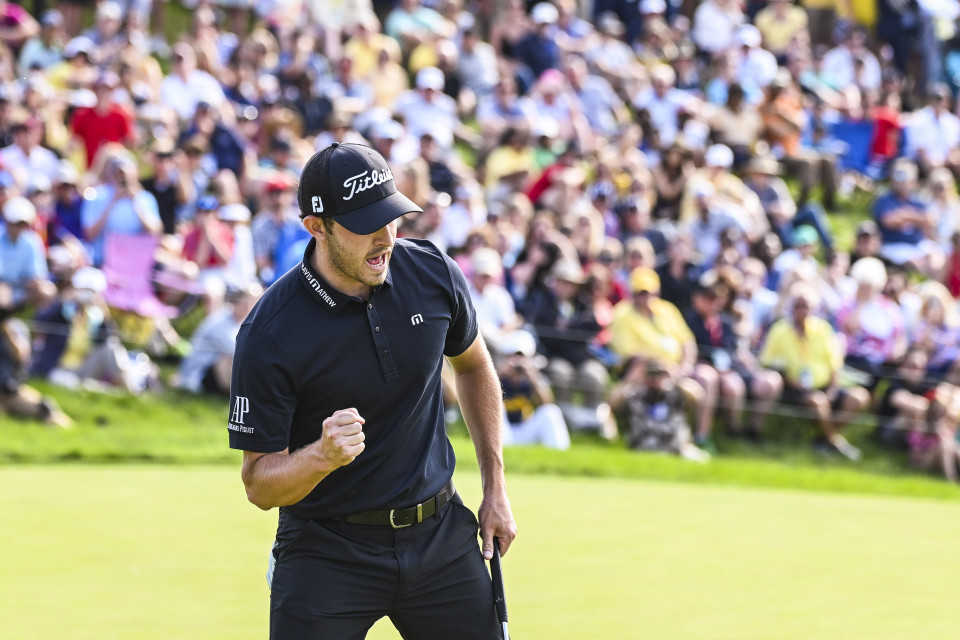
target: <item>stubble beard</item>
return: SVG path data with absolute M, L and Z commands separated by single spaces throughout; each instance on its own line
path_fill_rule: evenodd
M 383 283 L 386 278 L 387 268 L 379 275 L 365 273 L 366 257 L 358 257 L 351 254 L 341 245 L 335 235 L 331 233 L 327 238 L 327 248 L 330 264 L 333 269 L 345 277 L 370 287 L 376 287 Z

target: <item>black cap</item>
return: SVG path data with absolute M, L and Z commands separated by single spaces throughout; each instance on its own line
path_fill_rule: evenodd
M 302 217 L 310 216 L 331 217 L 348 230 L 359 235 L 371 234 L 384 227 L 398 217 L 410 212 L 422 212 L 421 208 L 397 190 L 391 169 L 379 153 L 368 146 L 352 143 L 334 143 L 312 156 L 303 169 L 298 186 L 298 202 Z

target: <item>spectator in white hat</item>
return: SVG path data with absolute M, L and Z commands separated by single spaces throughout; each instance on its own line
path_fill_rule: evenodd
M 650 73 L 651 87 L 639 93 L 634 97 L 633 104 L 636 109 L 643 109 L 649 113 L 650 126 L 658 132 L 661 146 L 669 146 L 677 135 L 679 117 L 682 112 L 695 110 L 699 101 L 687 92 L 675 88 L 676 75 L 673 69 L 668 65 L 662 64 L 653 68 Z
M 767 87 L 777 74 L 778 66 L 776 57 L 769 51 L 762 47 L 762 36 L 758 28 L 748 23 L 738 28 L 735 34 L 735 38 L 741 57 L 740 63 L 737 73 L 738 80 L 743 83 L 752 83 L 760 87 Z
M 557 41 L 556 34 L 556 23 L 559 18 L 559 13 L 556 7 L 548 2 L 540 2 L 531 8 L 530 17 L 534 27 L 517 45 L 514 52 L 515 58 L 523 64 L 530 75 L 531 80 L 537 78 L 548 69 L 555 69 L 560 66 L 562 51 Z
M 257 269 L 250 226 L 250 222 L 252 217 L 250 209 L 245 205 L 240 203 L 223 204 L 218 211 L 219 219 L 233 231 L 233 253 L 223 271 L 223 277 L 228 289 L 239 289 L 249 284 L 257 282 Z
M 564 450 L 570 447 L 569 431 L 561 409 L 554 401 L 554 395 L 549 382 L 541 371 L 536 358 L 536 343 L 532 335 L 522 331 L 510 335 L 504 342 L 503 355 L 497 359 L 497 368 L 504 392 L 504 412 L 507 427 L 504 431 L 504 446 L 539 444 L 549 448 Z
M 0 233 L 0 288 L 4 288 L 8 291 L 14 308 L 27 305 L 42 306 L 51 300 L 55 294 L 55 289 L 49 280 L 45 251 L 42 239 L 32 228 L 36 220 L 36 209 L 30 201 L 23 197 L 19 196 L 10 199 L 3 205 L 2 212 L 5 225 Z
M 406 126 L 407 132 L 417 138 L 426 133 L 432 134 L 442 148 L 449 149 L 453 147 L 455 133 L 462 128 L 455 100 L 444 93 L 445 79 L 443 72 L 435 67 L 424 67 L 416 75 L 415 88 L 403 94 L 399 97 L 395 106 L 395 112 L 403 116 Z
M 732 150 L 724 145 L 716 144 L 709 147 L 704 154 L 705 167 L 687 182 L 687 186 L 681 202 L 681 222 L 693 221 L 697 216 L 696 191 L 705 181 L 713 187 L 713 203 L 734 218 L 750 242 L 758 241 L 769 229 L 769 222 L 756 194 L 745 185 L 742 180 L 731 172 L 734 158 Z
M 706 0 L 698 5 L 693 15 L 691 37 L 699 49 L 712 57 L 724 52 L 734 44 L 734 31 L 744 22 L 744 16 L 736 0 Z
M 61 90 L 73 90 L 83 88 L 89 88 L 100 73 L 97 67 L 96 46 L 88 37 L 78 36 L 68 41 L 63 50 L 63 61 L 48 68 L 45 74 L 46 79 L 53 88 Z

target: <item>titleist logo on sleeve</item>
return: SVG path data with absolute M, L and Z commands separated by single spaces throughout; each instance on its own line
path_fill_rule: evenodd
M 352 199 L 355 194 L 363 192 L 375 186 L 394 180 L 394 177 L 391 170 L 388 168 L 383 171 L 373 170 L 364 172 L 346 179 L 343 184 L 344 188 L 350 190 L 349 195 L 343 197 L 343 200 L 348 201 Z

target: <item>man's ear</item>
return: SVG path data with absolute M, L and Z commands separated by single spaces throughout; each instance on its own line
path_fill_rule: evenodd
M 325 237 L 326 229 L 320 217 L 310 215 L 302 219 L 302 223 L 306 230 L 315 238 L 319 240 Z

